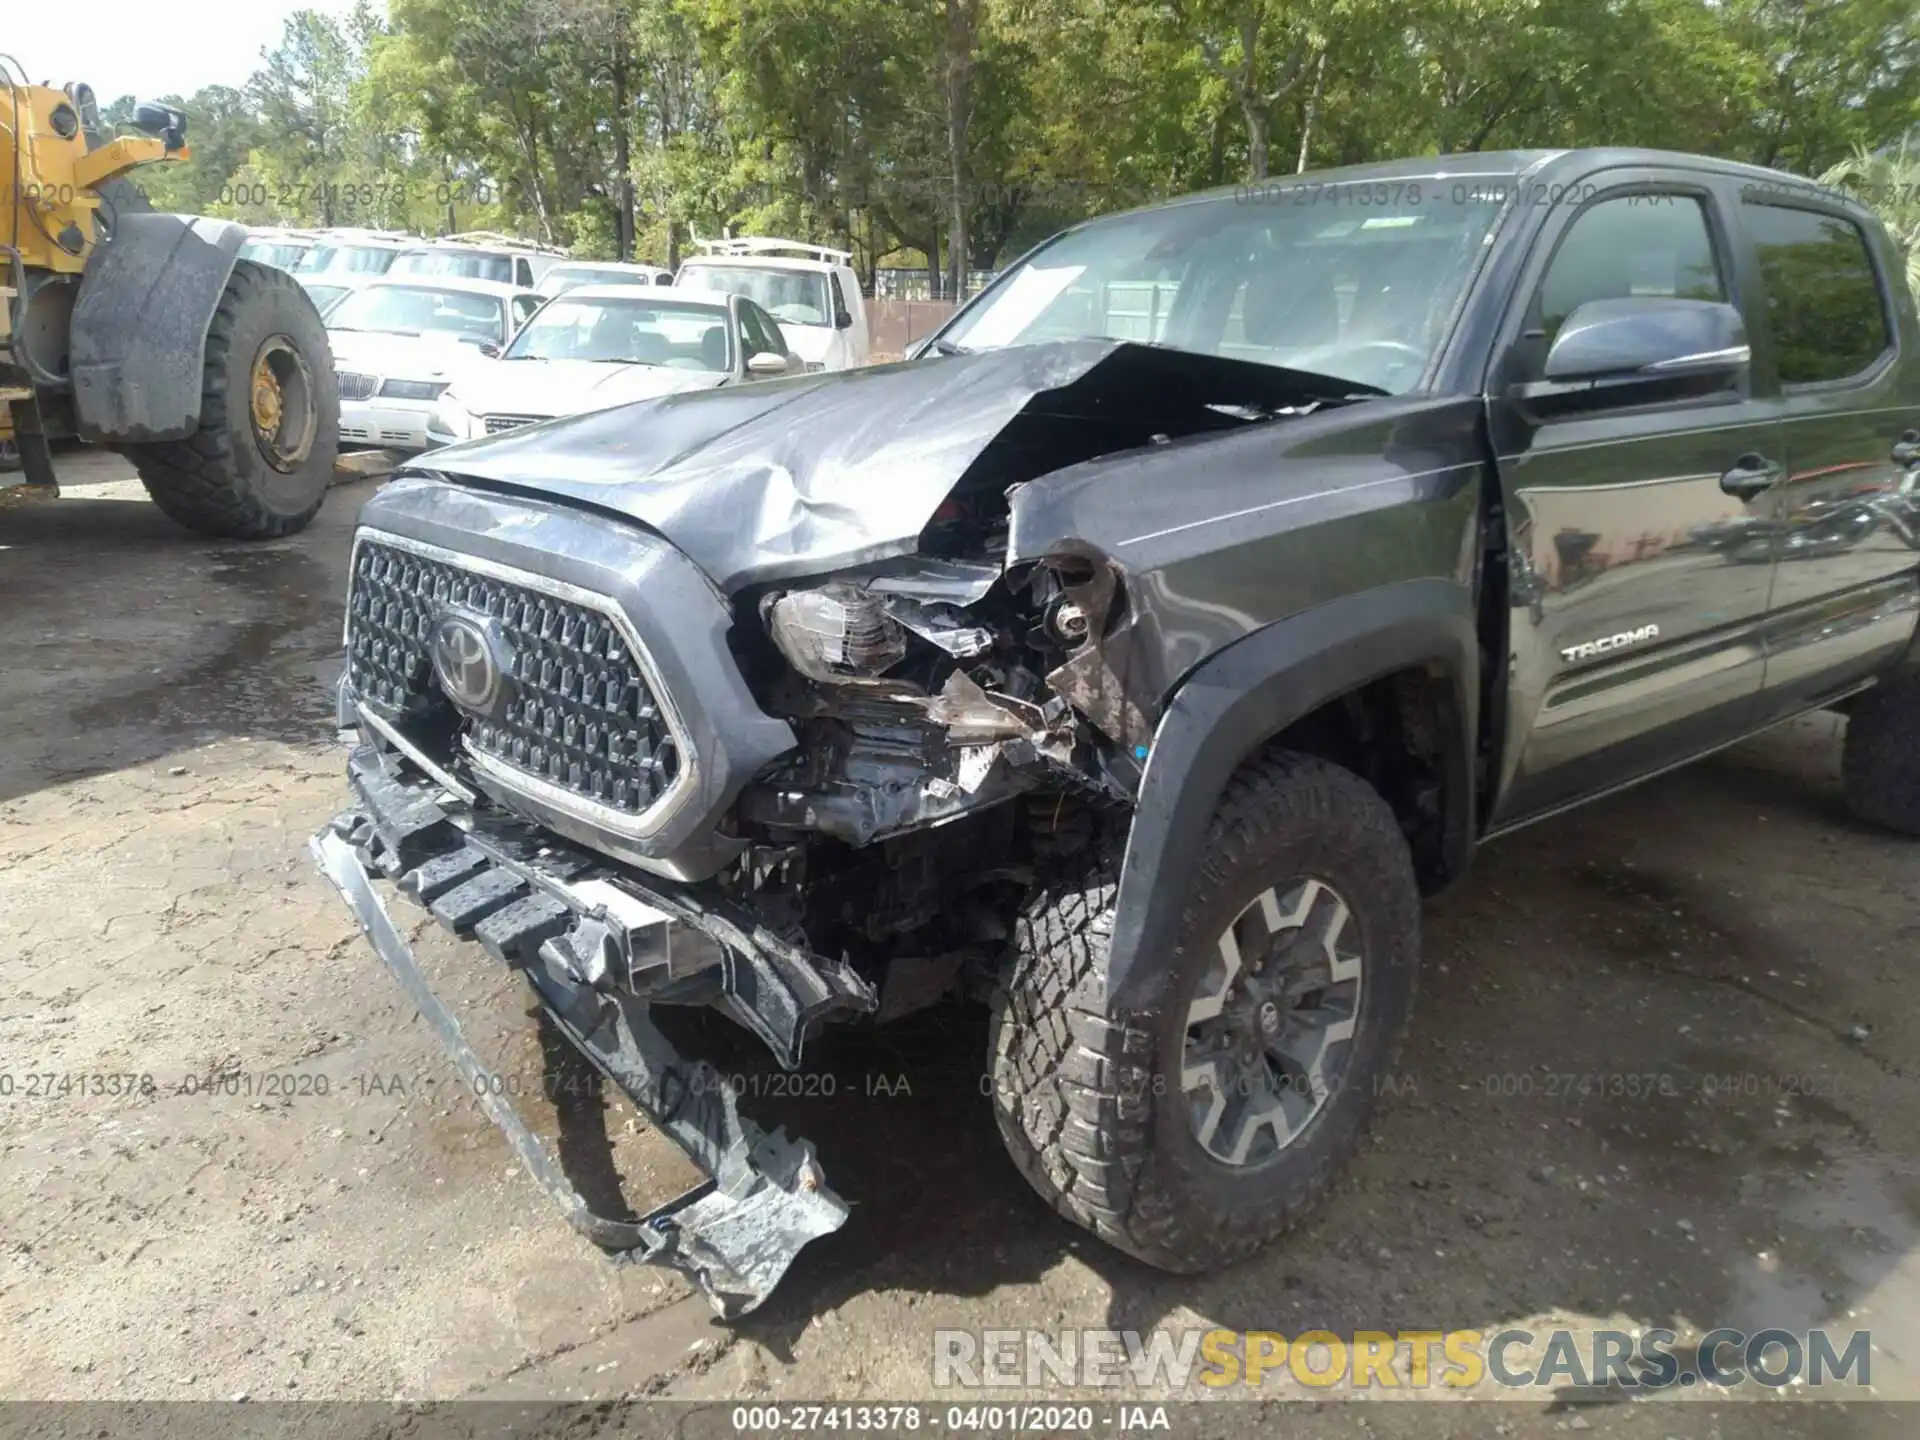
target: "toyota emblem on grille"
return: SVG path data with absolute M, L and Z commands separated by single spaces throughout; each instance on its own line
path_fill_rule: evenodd
M 431 644 L 432 665 L 443 690 L 460 706 L 484 714 L 490 712 L 500 696 L 506 667 L 500 645 L 482 623 L 458 613 L 445 614 L 434 627 Z

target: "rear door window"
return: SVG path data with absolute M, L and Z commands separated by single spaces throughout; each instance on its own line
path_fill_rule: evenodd
M 753 302 L 743 297 L 737 302 L 747 355 L 772 353 L 784 356 L 788 353 L 778 325 Z
M 1784 386 L 1844 380 L 1869 369 L 1891 345 L 1891 331 L 1877 274 L 1864 234 L 1855 223 L 1838 215 L 1746 200 L 1741 211 L 1759 261 L 1779 377 Z

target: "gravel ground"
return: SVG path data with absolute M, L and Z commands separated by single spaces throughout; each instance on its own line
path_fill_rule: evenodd
M 1317 1218 L 1252 1264 L 1205 1278 L 1164 1277 L 1117 1256 L 1051 1216 L 1005 1161 L 978 1083 L 985 1024 L 971 1011 L 937 1011 L 891 1032 L 842 1034 L 812 1052 L 826 1095 L 748 1104 L 815 1140 L 853 1221 L 807 1251 L 769 1305 L 730 1330 L 669 1273 L 612 1265 L 568 1230 L 516 1165 L 305 856 L 305 840 L 345 798 L 325 686 L 337 671 L 344 564 L 352 519 L 373 481 L 341 485 L 305 536 L 255 547 L 202 542 L 171 529 L 112 456 L 65 454 L 68 499 L 0 514 L 0 1075 L 0 1388 L 0 1397 L 48 1399 L 926 1399 L 935 1329 L 1223 1326 L 1239 1330 L 1614 1327 L 1871 1328 L 1875 1395 L 1920 1400 L 1920 1024 L 1909 995 L 1920 849 L 1852 824 L 1837 795 L 1840 721 L 1810 718 L 1672 777 L 1490 846 L 1463 888 L 1429 906 L 1422 1007 L 1366 1150 Z M 1751 1383 L 1741 1392 L 1575 1411 L 1550 1387 L 1486 1406 L 1325 1405 L 1314 1434 L 1908 1434 L 1915 1426 L 1896 1408 L 1783 1405 Z M 517 983 L 401 911 L 431 964 L 510 1076 L 542 1074 L 542 1040 Z M 583 1117 L 643 1201 L 664 1199 L 685 1167 L 628 1111 L 577 1100 L 552 1122 L 579 1159 Z M 750 1049 L 714 1035 L 730 1065 L 759 1066 Z M 1325 1398 L 1270 1378 L 1267 1395 Z

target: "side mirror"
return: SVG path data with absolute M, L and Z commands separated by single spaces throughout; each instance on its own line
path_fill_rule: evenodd
M 843 330 L 851 328 L 853 324 L 853 318 L 847 310 L 842 309 L 836 312 L 834 318 L 835 328 Z
M 153 102 L 142 102 L 137 105 L 131 124 L 143 133 L 160 137 L 168 152 L 180 150 L 185 144 L 187 118 L 184 112 L 176 108 Z
M 1530 409 L 1545 416 L 1709 395 L 1738 385 L 1750 364 L 1750 351 L 1740 311 L 1727 303 L 1662 297 L 1624 297 L 1591 301 L 1577 307 L 1562 326 L 1546 357 L 1542 380 L 1517 387 L 1517 397 Z
M 749 374 L 760 376 L 785 375 L 788 371 L 788 358 L 772 351 L 761 351 L 750 356 L 746 362 L 746 368 Z
M 491 342 L 483 342 L 478 347 L 479 353 L 488 358 L 498 358 L 502 352 L 502 346 Z

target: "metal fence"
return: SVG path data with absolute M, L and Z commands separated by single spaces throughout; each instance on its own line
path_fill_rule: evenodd
M 1110 282 L 1105 288 L 1105 319 L 1103 333 L 1111 338 L 1144 343 L 1159 342 L 1164 336 L 1164 331 L 1178 287 L 1173 281 Z
M 952 315 L 957 307 L 952 300 L 921 300 L 877 298 L 868 302 L 872 357 L 877 362 L 900 359 L 911 344 L 934 331 Z
M 1118 340 L 1152 344 L 1163 340 L 1178 288 L 1176 281 L 1114 281 L 1101 288 L 1099 312 L 1093 316 L 1094 332 Z M 914 342 L 938 329 L 958 308 L 952 300 L 879 298 L 869 301 L 873 358 L 877 361 L 899 359 Z
M 949 278 L 944 272 L 936 279 L 923 268 L 882 267 L 874 273 L 873 294 L 876 298 L 906 301 L 951 301 Z M 996 271 L 976 270 L 967 275 L 964 294 L 969 298 L 986 286 L 996 275 Z

